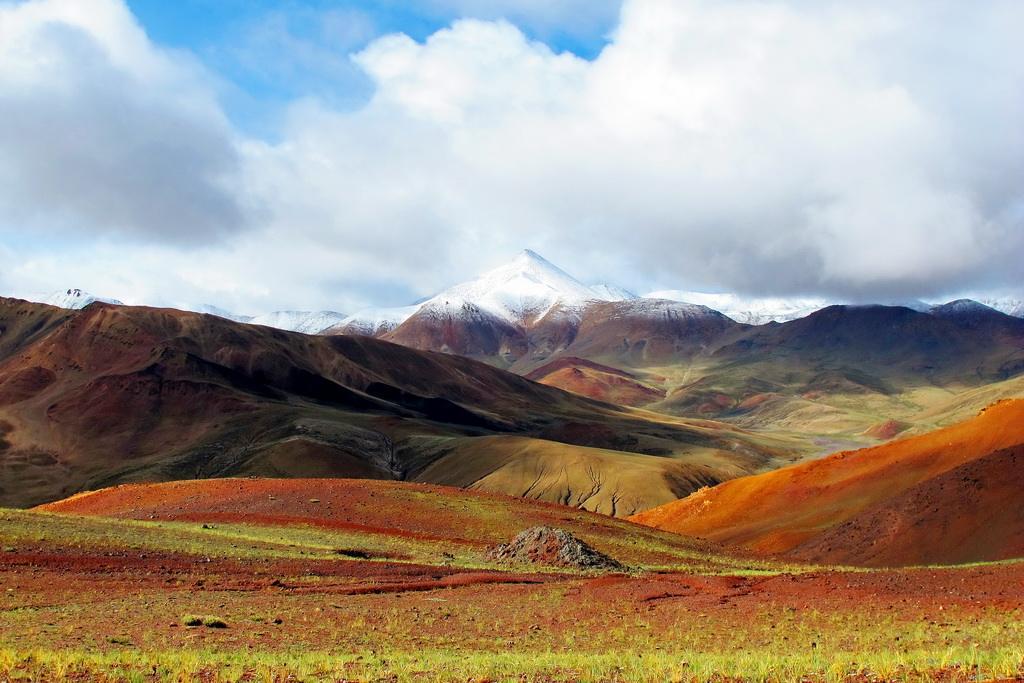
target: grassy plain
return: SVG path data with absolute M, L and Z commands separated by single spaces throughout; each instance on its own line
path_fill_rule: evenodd
M 221 681 L 256 680 L 460 681 L 949 680 L 1010 679 L 1024 675 L 1024 565 L 1009 562 L 966 567 L 875 570 L 787 565 L 728 553 L 718 547 L 577 510 L 471 492 L 374 482 L 304 483 L 231 480 L 210 484 L 124 487 L 105 505 L 102 493 L 80 499 L 77 506 L 112 515 L 129 500 L 136 500 L 134 519 L 36 511 L 0 511 L 0 680 Z M 486 560 L 485 549 L 534 523 L 561 526 L 632 567 L 625 574 L 593 574 L 560 567 L 500 566 Z M 252 495 L 249 521 L 217 511 Z

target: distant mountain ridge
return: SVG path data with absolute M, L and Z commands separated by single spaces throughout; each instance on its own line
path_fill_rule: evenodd
M 318 476 L 398 479 L 458 485 L 570 504 L 622 515 L 666 502 L 706 484 L 766 469 L 788 457 L 790 444 L 723 425 L 651 416 L 561 391 L 465 358 L 419 351 L 365 337 L 304 335 L 234 322 L 220 317 L 170 309 L 94 304 L 75 311 L 0 297 L 0 487 L 0 507 L 29 505 L 120 482 L 256 475 L 282 477 Z
M 319 334 L 342 323 L 346 318 L 345 314 L 332 311 L 276 311 L 259 315 L 238 314 L 212 304 L 184 305 L 179 310 L 211 315 L 236 322 L 259 325 L 308 334 Z M 101 303 L 124 306 L 123 302 L 113 298 L 98 296 L 77 288 L 71 288 L 40 297 L 34 297 L 38 302 L 70 310 L 81 310 L 94 303 Z
M 562 354 L 592 358 L 603 357 L 640 363 L 693 356 L 720 334 L 740 327 L 738 323 L 709 307 L 682 302 L 637 297 L 627 291 L 607 285 L 589 287 L 528 249 L 509 263 L 468 282 L 454 286 L 423 303 L 411 316 L 380 338 L 411 347 L 472 357 L 524 373 Z
M 796 299 L 770 298 L 744 298 L 734 294 L 724 293 L 719 294 L 677 290 L 663 290 L 645 294 L 644 298 L 668 300 L 703 305 L 723 313 L 737 322 L 754 325 L 759 325 L 771 322 L 785 322 L 803 317 L 828 305 L 827 301 L 823 299 L 800 298 Z
M 89 293 L 77 288 L 70 288 L 66 290 L 54 292 L 42 298 L 41 303 L 71 310 L 79 310 L 84 308 L 91 304 L 96 302 L 105 303 L 116 305 L 124 305 L 116 299 L 102 297 Z
M 187 307 L 182 310 L 190 310 L 194 312 L 211 315 L 233 321 L 238 322 L 247 323 L 253 320 L 254 316 L 248 315 L 236 314 L 211 304 L 201 304 L 194 307 Z
M 402 307 L 364 309 L 347 317 L 339 323 L 324 331 L 327 334 L 352 334 L 365 336 L 378 337 L 392 331 L 410 317 L 419 309 L 420 304 Z
M 674 289 L 653 291 L 641 296 L 612 283 L 586 285 L 540 255 L 527 248 L 511 261 L 471 280 L 452 286 L 436 295 L 407 306 L 367 308 L 348 315 L 332 311 L 281 310 L 255 315 L 235 313 L 211 304 L 187 305 L 180 308 L 233 320 L 311 334 L 352 334 L 376 337 L 392 336 L 394 341 L 416 347 L 473 355 L 496 354 L 495 347 L 503 347 L 501 354 L 512 361 L 530 352 L 531 340 L 513 339 L 524 329 L 575 324 L 591 304 L 620 303 L 639 300 L 659 300 L 704 306 L 739 323 L 754 326 L 798 320 L 837 302 L 815 297 L 746 297 L 731 293 L 715 293 Z M 33 299 L 73 311 L 95 302 L 122 304 L 117 299 L 94 295 L 79 289 L 67 289 Z M 979 297 L 971 301 L 1014 317 L 1024 317 L 1024 297 Z M 885 305 L 904 306 L 920 312 L 942 311 L 945 305 L 913 301 L 879 302 Z M 471 322 L 479 339 L 463 342 L 458 339 L 461 333 L 451 327 L 458 321 Z M 411 329 L 398 330 L 412 319 Z M 550 337 L 540 344 L 551 346 Z M 427 335 L 423 328 L 435 328 Z
M 339 324 L 346 318 L 345 314 L 333 311 L 276 311 L 271 313 L 256 316 L 247 321 L 249 324 L 260 325 L 288 331 L 298 332 L 306 334 L 319 334 Z

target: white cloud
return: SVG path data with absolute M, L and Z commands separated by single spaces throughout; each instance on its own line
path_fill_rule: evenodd
M 0 222 L 46 233 L 116 234 L 124 237 L 186 242 L 214 239 L 242 225 L 241 201 L 229 183 L 238 170 L 238 158 L 232 132 L 206 83 L 203 71 L 184 56 L 155 49 L 123 4 L 109 0 L 39 0 L 0 8 Z
M 1014 29 L 1024 23 L 1024 5 L 1011 0 L 966 4 L 942 0 L 910 0 L 901 3 L 782 0 L 629 0 L 611 42 L 593 62 L 554 52 L 503 21 L 463 20 L 419 43 L 401 35 L 380 38 L 353 58 L 376 86 L 372 101 L 354 111 L 339 111 L 313 98 L 293 105 L 279 143 L 241 142 L 242 189 L 235 189 L 232 206 L 252 196 L 261 208 L 247 214 L 250 229 L 198 254 L 162 246 L 160 259 L 122 267 L 138 282 L 160 281 L 222 304 L 351 308 L 375 301 L 362 282 L 394 282 L 399 290 L 427 294 L 529 245 L 585 279 L 618 281 L 639 289 L 661 286 L 735 289 L 765 294 L 797 292 L 888 299 L 932 296 L 967 287 L 1015 287 L 1024 250 L 1024 131 L 1024 66 Z M 168 89 L 159 64 L 180 75 L 178 60 L 142 43 L 159 65 L 139 79 L 160 94 Z M 138 31 L 124 30 L 125 37 L 94 38 L 97 44 L 139 41 Z M 218 121 L 217 112 L 187 120 Z M 186 79 L 202 92 L 202 76 Z M 0 84 L 0 102 L 12 87 Z
M 814 291 L 850 296 L 921 295 L 970 283 L 1010 249 L 1021 255 L 1020 221 L 1007 220 L 1007 208 L 1022 195 L 1005 178 L 1022 177 L 1024 149 L 1016 123 L 1024 112 L 1020 94 L 1024 80 L 1011 18 L 1024 19 L 1024 6 L 995 2 L 969 8 L 953 3 L 834 3 L 635 0 L 626 4 L 614 41 L 595 62 L 585 62 L 528 41 L 510 24 L 465 20 L 419 44 L 401 35 L 380 39 L 356 57 L 377 85 L 375 98 L 364 110 L 339 115 L 310 104 L 296 110 L 285 144 L 267 153 L 281 183 L 293 178 L 275 215 L 284 224 L 298 220 L 368 253 L 471 270 L 470 262 L 525 244 L 538 245 L 594 276 L 618 253 L 619 277 L 628 282 L 639 267 L 664 282 L 781 292 Z M 960 54 L 955 73 L 935 74 L 937 45 Z M 975 88 L 992 77 L 1004 88 Z

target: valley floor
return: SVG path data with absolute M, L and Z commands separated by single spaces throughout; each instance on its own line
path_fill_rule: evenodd
M 0 511 L 0 680 L 609 681 L 723 680 L 979 680 L 1024 678 L 1024 563 L 1005 563 L 949 568 L 866 570 L 787 566 L 728 554 L 712 546 L 576 510 L 439 488 L 344 482 L 336 492 L 254 490 L 254 495 L 288 503 L 282 514 L 226 517 L 201 504 L 202 491 L 149 507 L 139 520 L 34 511 Z M 633 567 L 629 573 L 597 575 L 555 567 L 502 567 L 486 560 L 485 549 L 532 523 L 557 524 Z M 379 503 L 359 522 L 351 513 L 371 497 Z M 299 515 L 300 509 L 334 504 L 334 513 Z M 210 625 L 189 626 L 191 614 Z M 266 487 L 236 480 L 229 486 Z

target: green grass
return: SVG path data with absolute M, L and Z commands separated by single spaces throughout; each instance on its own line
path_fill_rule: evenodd
M 346 560 L 344 551 L 366 553 L 375 561 L 441 564 L 470 569 L 508 569 L 485 559 L 486 544 L 463 541 L 426 539 L 362 531 L 351 531 L 304 525 L 275 526 L 126 520 L 0 509 L 0 539 L 7 546 L 58 544 L 63 547 L 86 549 L 116 548 L 123 551 L 175 553 L 203 557 L 240 560 L 263 559 L 292 559 L 326 561 Z M 807 571 L 805 567 L 711 553 L 688 547 L 677 536 L 655 530 L 642 530 L 618 520 L 608 519 L 605 525 L 586 532 L 583 537 L 598 549 L 639 570 L 697 571 L 712 574 L 795 572 Z M 506 525 L 517 532 L 530 523 L 525 520 L 518 525 L 510 521 Z M 485 503 L 472 515 L 484 517 L 489 511 Z M 507 539 L 492 533 L 492 537 L 510 541 L 513 534 L 510 530 Z M 552 566 L 551 571 L 571 571 Z
M 13 545 L 58 543 L 63 546 L 82 549 L 113 548 L 140 551 L 150 550 L 228 559 L 342 559 L 337 552 L 340 548 L 377 553 L 383 556 L 398 555 L 400 560 L 416 561 L 434 557 L 437 543 L 370 533 L 326 530 L 311 526 L 209 525 L 181 522 L 156 522 L 73 516 L 39 512 L 0 509 L 0 530 L 5 541 Z M 468 561 L 470 553 L 462 551 L 461 556 Z
M 172 552 L 186 558 L 187 583 L 173 572 L 149 579 L 148 590 L 136 590 L 130 581 L 103 587 L 101 575 L 83 574 L 73 586 L 47 592 L 29 578 L 34 570 L 10 566 L 3 575 L 19 588 L 0 592 L 0 680 L 189 681 L 193 680 L 463 682 L 472 680 L 511 681 L 641 682 L 727 680 L 844 682 L 855 673 L 892 681 L 983 680 L 1024 675 L 1024 614 L 991 604 L 980 606 L 942 595 L 899 601 L 900 595 L 842 601 L 822 592 L 808 607 L 799 593 L 778 604 L 775 596 L 724 608 L 698 590 L 684 600 L 645 601 L 643 591 L 609 590 L 587 576 L 534 585 L 482 585 L 405 594 L 349 595 L 342 592 L 354 578 L 341 574 L 285 576 L 291 589 L 240 586 L 250 569 L 219 570 L 203 562 L 208 558 L 251 560 L 348 561 L 338 550 L 367 552 L 373 557 L 402 555 L 403 561 L 440 564 L 445 551 L 458 566 L 487 567 L 476 545 L 304 526 L 141 522 L 0 510 L 0 547 L 63 552 L 81 548 L 100 557 Z M 811 569 L 731 558 L 683 546 L 673 536 L 614 521 L 594 531 L 594 544 L 611 552 L 652 559 L 644 569 L 658 568 L 655 558 L 671 558 L 663 567 L 700 575 L 763 576 Z M 677 588 L 651 587 L 652 597 Z M 487 519 L 486 503 L 473 513 Z M 837 584 L 849 570 L 834 570 Z
M 182 617 L 182 624 L 188 627 L 193 627 L 204 626 L 208 628 L 228 628 L 227 622 L 223 619 L 219 617 L 210 615 L 203 616 L 195 615 L 186 615 Z
M 1018 648 L 984 652 L 970 648 L 937 652 L 923 651 L 898 654 L 842 652 L 828 658 L 813 653 L 724 655 L 697 651 L 614 651 L 598 654 L 531 652 L 466 653 L 451 651 L 433 651 L 344 654 L 318 652 L 287 656 L 269 655 L 247 651 L 233 652 L 202 651 L 149 653 L 117 652 L 105 654 L 0 651 L 0 676 L 23 677 L 32 680 L 64 679 L 84 675 L 112 680 L 180 681 L 214 674 L 217 680 L 289 680 L 312 681 L 361 680 L 438 683 L 473 680 L 510 682 L 553 681 L 662 683 L 668 681 L 704 681 L 737 679 L 751 681 L 791 681 L 814 680 L 838 683 L 858 674 L 890 681 L 934 681 L 941 672 L 949 680 L 977 680 L 1010 679 L 1022 673 L 1024 653 Z
M 643 368 L 650 374 L 665 378 L 661 386 L 670 392 L 707 376 L 699 391 L 708 395 L 720 393 L 739 401 L 752 393 L 750 383 L 765 380 L 776 388 L 777 401 L 749 414 L 711 416 L 762 434 L 792 441 L 794 450 L 810 458 L 826 454 L 816 441 L 827 444 L 825 451 L 877 445 L 878 441 L 866 435 L 866 430 L 892 418 L 911 425 L 900 437 L 929 431 L 973 417 L 984 407 L 1002 398 L 1024 396 L 1024 379 L 1019 377 L 974 387 L 958 383 L 937 386 L 931 383 L 922 384 L 916 375 L 896 372 L 893 376 L 880 376 L 891 383 L 892 394 L 831 391 L 810 398 L 804 394 L 804 385 L 824 367 L 775 356 L 770 363 L 721 363 L 712 359 L 699 360 L 690 365 L 671 365 Z M 688 417 L 696 417 L 693 406 L 677 405 L 670 399 L 652 408 Z

